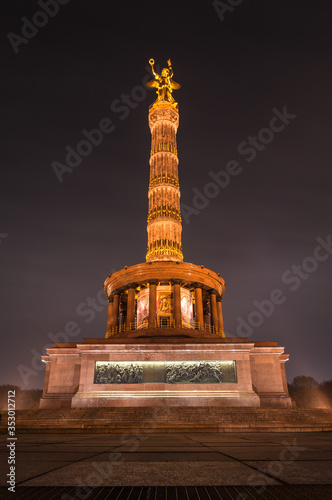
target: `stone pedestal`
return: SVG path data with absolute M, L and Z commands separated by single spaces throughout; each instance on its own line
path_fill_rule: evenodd
M 291 407 L 291 402 L 284 381 L 284 364 L 287 357 L 276 343 L 259 343 L 249 342 L 245 339 L 221 339 L 205 332 L 192 330 L 159 328 L 131 332 L 108 339 L 85 339 L 83 343 L 71 344 L 55 344 L 53 348 L 47 349 L 47 355 L 42 358 L 48 364 L 44 390 L 40 408 L 83 407 L 190 406 L 258 407 L 262 406 L 279 407 Z

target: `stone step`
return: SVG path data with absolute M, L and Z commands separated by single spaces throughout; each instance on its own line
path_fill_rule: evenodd
M 240 408 L 236 407 L 232 408 L 210 407 L 169 407 L 163 409 L 168 412 L 173 411 L 177 413 L 182 413 L 187 414 L 193 411 L 208 414 L 214 413 L 227 415 L 242 414 L 248 415 L 253 414 L 277 414 L 281 411 L 285 414 L 295 414 L 300 413 L 304 415 L 307 414 L 320 414 L 324 413 L 328 414 L 332 413 L 330 409 L 308 409 L 296 408 L 290 409 L 256 408 Z M 90 414 L 94 412 L 99 414 L 103 413 L 108 414 L 112 413 L 137 414 L 149 414 L 153 412 L 158 408 L 161 410 L 163 407 L 99 407 L 99 408 L 94 407 L 92 408 L 79 408 L 57 409 L 39 409 L 17 410 L 15 414 L 19 415 L 24 413 L 24 415 L 33 414 L 45 415 L 64 414 L 74 413 L 81 414 L 85 413 Z
M 221 432 L 262 431 L 268 432 L 284 430 L 295 431 L 332 430 L 332 410 L 322 409 L 304 409 L 228 408 L 227 410 L 216 407 L 195 407 L 147 408 L 143 407 L 131 408 L 92 408 L 41 410 L 17 410 L 16 415 L 16 426 L 19 432 L 123 432 L 134 429 L 151 429 L 155 432 L 171 432 L 188 431 Z M 2 410 L 0 429 L 6 433 L 7 414 Z

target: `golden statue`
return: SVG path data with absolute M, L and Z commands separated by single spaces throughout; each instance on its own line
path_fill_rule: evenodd
M 172 80 L 173 72 L 170 59 L 167 61 L 168 65 L 168 68 L 163 68 L 161 74 L 162 75 L 157 74 L 154 69 L 154 65 L 155 61 L 151 58 L 149 61 L 154 77 L 154 80 L 149 81 L 146 85 L 151 88 L 156 88 L 158 97 L 155 102 L 159 102 L 161 101 L 168 102 L 176 106 L 175 100 L 172 95 L 172 90 L 181 88 L 180 84 L 179 84 Z

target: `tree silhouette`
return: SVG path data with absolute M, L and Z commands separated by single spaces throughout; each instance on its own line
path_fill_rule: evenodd
M 28 390 L 26 389 L 22 389 L 18 386 L 8 384 L 6 385 L 0 385 L 0 408 L 3 410 L 7 410 L 8 406 L 8 391 L 15 391 L 15 403 L 16 409 L 31 409 L 39 407 L 39 401 L 41 397 L 42 393 L 42 389 L 32 389 Z
M 302 408 L 332 408 L 332 380 L 320 384 L 312 377 L 302 375 L 294 378 L 292 383 L 288 385 L 291 398 L 295 401 L 297 407 Z

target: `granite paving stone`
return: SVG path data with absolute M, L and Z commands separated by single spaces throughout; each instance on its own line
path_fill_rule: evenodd
M 234 459 L 218 453 L 207 451 L 201 452 L 131 452 L 121 452 L 121 458 L 124 462 L 183 462 L 200 461 L 204 462 L 209 461 L 234 461 Z M 83 462 L 91 461 L 89 462 L 105 461 L 109 460 L 110 453 L 103 453 L 95 458 L 86 458 Z M 116 459 L 120 459 L 120 456 L 117 455 Z
M 281 480 L 290 484 L 332 484 L 332 474 L 331 461 L 295 461 L 289 464 L 283 464 L 277 461 L 268 463 L 265 461 L 249 461 L 249 460 L 244 463 L 253 467 L 257 468 L 260 472 L 267 473 L 272 476 L 277 480 Z
M 68 465 L 65 469 L 57 470 L 22 483 L 23 486 L 60 485 L 69 486 L 76 485 L 80 486 L 85 484 L 94 483 L 93 486 L 110 486 L 114 485 L 133 486 L 195 485 L 223 485 L 262 484 L 279 484 L 278 480 L 271 479 L 263 473 L 256 472 L 253 479 L 252 469 L 244 464 L 237 462 L 205 462 L 203 467 L 201 462 L 167 463 L 163 462 L 153 463 L 149 462 L 132 464 L 128 463 L 117 464 L 113 467 L 109 462 L 99 462 L 93 471 L 90 463 L 80 463 Z
M 23 482 L 30 479 L 32 477 L 42 475 L 42 477 L 46 477 L 49 472 L 57 468 L 65 468 L 63 467 L 68 466 L 73 462 L 65 462 L 61 461 L 57 462 L 45 462 L 43 458 L 43 461 L 27 462 L 19 464 L 16 468 L 16 484 Z M 1 476 L 1 485 L 5 485 L 7 480 L 6 475 L 8 472 L 8 467 L 1 466 L 0 472 Z
M 195 433 L 153 434 L 136 436 L 129 434 L 120 435 L 98 434 L 19 434 L 16 447 L 17 459 L 17 483 L 22 485 L 59 486 L 70 486 L 79 485 L 82 481 L 93 486 L 135 486 L 228 485 L 274 484 L 279 485 L 319 484 L 323 485 L 332 484 L 332 432 L 274 433 L 239 433 L 235 434 L 203 433 Z M 6 436 L 0 436 L 1 461 L 0 470 L 2 484 L 5 484 L 8 467 L 6 459 L 8 453 Z M 296 452 L 292 455 L 283 453 L 287 447 Z
M 45 453 L 42 456 L 43 462 L 67 462 L 69 463 L 85 459 L 90 456 L 95 454 L 90 450 L 83 453 L 77 453 L 69 451 L 64 451 Z M 32 463 L 35 462 L 39 462 L 41 459 L 41 454 L 34 452 L 18 452 L 16 456 L 17 460 L 17 465 L 19 469 L 23 463 L 28 462 Z

